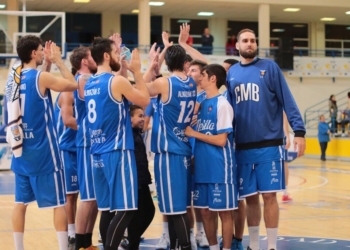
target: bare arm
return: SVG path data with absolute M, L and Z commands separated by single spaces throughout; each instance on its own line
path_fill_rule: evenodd
M 163 77 L 160 77 L 154 81 L 146 84 L 149 92 L 150 96 L 156 96 L 160 94 L 163 102 L 164 101 L 165 102 L 168 98 L 168 93 L 169 89 L 168 82 L 167 78 Z
M 71 128 L 75 130 L 77 130 L 77 126 L 76 119 L 73 115 L 74 113 L 73 108 L 74 110 L 74 97 L 72 92 L 65 92 L 61 93 L 59 98 L 61 110 L 61 114 L 63 122 L 65 126 Z
M 61 55 L 59 49 L 54 42 L 51 45 L 50 60 L 54 63 L 55 63 L 58 68 L 62 74 L 63 78 L 58 78 L 46 72 L 42 72 L 40 75 L 39 80 L 40 91 L 42 95 L 45 95 L 46 89 L 51 89 L 58 92 L 73 91 L 77 89 L 78 85 L 70 71 L 64 64 L 62 60 Z
M 151 48 L 149 52 L 149 56 L 150 64 L 148 68 L 143 77 L 143 78 L 145 81 L 146 82 L 151 82 L 154 78 L 160 74 L 159 69 L 159 64 L 158 64 L 160 48 L 159 48 L 156 50 L 155 51 L 156 43 L 154 43 Z
M 159 56 L 159 59 L 158 64 L 160 69 L 164 61 L 165 55 L 167 48 L 168 48 L 173 45 L 173 42 L 169 42 L 169 34 L 167 32 L 163 31 L 162 34 L 162 38 L 164 47 L 162 51 Z
M 191 137 L 192 137 L 212 145 L 223 147 L 226 145 L 226 141 L 227 139 L 228 133 L 223 133 L 216 135 L 209 135 L 198 132 L 194 130 L 189 126 L 187 126 L 185 131 L 185 135 Z
M 44 61 L 42 67 L 42 71 L 49 72 L 50 72 L 52 63 L 49 57 L 50 57 L 50 53 L 52 41 L 47 41 L 49 42 L 45 42 L 44 53 Z
M 186 23 L 185 23 L 180 26 L 179 43 L 179 45 L 184 48 L 187 53 L 191 56 L 193 60 L 200 60 L 207 63 L 207 61 L 205 57 L 197 50 L 191 46 L 186 43 L 187 40 L 189 36 L 190 27 L 191 26 Z
M 140 71 L 141 67 L 140 57 L 137 49 L 134 49 L 132 53 L 131 62 L 128 66 L 128 69 L 133 73 L 136 86 L 136 88 L 133 87 L 128 80 L 123 77 L 119 76 L 114 77 L 112 83 L 112 92 L 113 96 L 116 100 L 121 101 L 123 95 L 130 101 L 142 107 L 147 106 L 150 101 L 150 97 L 144 79 L 143 81 L 143 76 Z

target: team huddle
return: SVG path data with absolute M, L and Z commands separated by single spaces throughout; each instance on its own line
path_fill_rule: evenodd
M 159 209 L 167 226 L 163 228 L 159 249 L 194 249 L 198 247 L 208 247 L 212 250 L 241 250 L 245 218 L 248 222 L 249 240 L 247 249 L 259 250 L 259 228 L 261 213 L 259 198 L 260 193 L 264 202 L 264 214 L 269 250 L 276 250 L 277 233 L 279 213 L 276 193 L 285 189 L 283 133 L 283 111 L 295 135 L 294 145 L 298 150 L 298 156 L 303 155 L 305 148 L 305 127 L 300 113 L 281 71 L 272 60 L 257 58 L 257 45 L 254 31 L 246 29 L 238 33 L 236 47 L 240 55 L 240 62 L 225 61 L 224 65 L 207 64 L 204 57 L 197 50 L 186 44 L 189 34 L 189 25 L 183 24 L 180 28 L 179 45 L 170 44 L 167 32 L 162 34 L 164 46 L 162 52 L 153 45 L 149 53 L 150 65 L 145 74 L 141 74 L 141 64 L 138 49 L 133 49 L 130 61 L 121 55 L 122 41 L 118 33 L 108 38 L 95 38 L 90 47 L 80 47 L 73 50 L 70 60 L 75 71 L 73 75 L 63 62 L 58 47 L 53 42 L 46 42 L 42 47 L 40 38 L 33 36 L 24 36 L 18 41 L 17 52 L 22 64 L 15 65 L 15 72 L 20 72 L 20 81 L 14 84 L 14 75 L 7 83 L 8 112 L 12 114 L 7 132 L 7 138 L 15 152 L 11 167 L 16 177 L 15 207 L 12 220 L 16 250 L 24 249 L 23 238 L 26 207 L 30 202 L 37 201 L 39 208 L 54 208 L 54 222 L 60 250 L 73 249 L 98 249 L 92 245 L 92 233 L 98 211 L 101 211 L 99 229 L 104 249 L 138 249 L 141 237 L 152 221 L 155 210 L 148 185 L 151 181 L 145 148 L 142 137 L 144 111 L 149 104 L 154 108 L 151 141 L 151 149 L 154 154 L 154 173 Z M 48 73 L 52 64 L 56 64 L 64 78 L 57 78 Z M 170 75 L 165 78 L 159 71 L 164 60 Z M 60 92 L 54 106 L 51 100 L 50 90 Z M 218 217 L 221 221 L 222 240 L 217 241 Z M 197 224 L 197 233 L 194 238 L 193 229 L 195 219 Z M 134 85 L 128 79 L 128 71 L 133 75 Z M 78 191 L 80 195 L 80 203 L 75 211 Z M 226 93 L 220 94 L 219 89 L 226 85 Z M 127 243 L 123 240 L 126 229 L 128 233 Z M 42 64 L 42 72 L 36 69 Z

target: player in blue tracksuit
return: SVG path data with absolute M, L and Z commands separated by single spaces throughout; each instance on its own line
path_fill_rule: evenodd
M 218 246 L 216 235 L 216 225 L 215 220 L 217 211 L 222 221 L 223 244 L 223 248 L 230 249 L 232 240 L 233 228 L 232 210 L 237 208 L 237 195 L 235 166 L 235 162 L 232 141 L 232 131 L 233 109 L 224 96 L 220 95 L 218 89 L 225 84 L 226 76 L 225 70 L 221 65 L 215 64 L 204 67 L 200 84 L 202 88 L 206 91 L 206 99 L 202 101 L 198 112 L 197 131 L 193 130 L 191 127 L 187 127 L 185 133 L 187 135 L 196 138 L 195 147 L 195 175 L 194 206 L 201 209 L 201 213 L 203 218 L 205 231 L 211 248 Z
M 94 39 L 91 49 L 91 54 L 98 67 L 97 73 L 90 78 L 86 84 L 84 91 L 85 105 L 91 142 L 91 153 L 93 157 L 93 168 L 95 187 L 98 209 L 103 211 L 100 222 L 100 230 L 105 250 L 117 249 L 123 236 L 125 230 L 132 219 L 137 208 L 137 177 L 134 153 L 134 145 L 129 108 L 129 101 L 140 106 L 145 106 L 149 104 L 150 98 L 148 91 L 140 71 L 141 67 L 140 58 L 136 48 L 132 53 L 132 57 L 128 69 L 133 73 L 136 84 L 135 89 L 128 80 L 122 76 L 116 76 L 111 72 L 120 70 L 120 49 L 121 39 L 110 40 L 98 37 Z M 110 222 L 110 212 L 118 211 Z
M 236 46 L 240 53 L 240 63 L 234 65 L 230 68 L 227 76 L 228 98 L 235 111 L 235 119 L 234 123 L 236 150 L 236 157 L 238 166 L 239 184 L 239 195 L 246 198 L 247 205 L 248 225 L 250 240 L 250 249 L 255 250 L 259 249 L 259 225 L 261 217 L 259 199 L 259 193 L 261 193 L 264 201 L 264 216 L 268 239 L 268 249 L 276 249 L 277 232 L 279 213 L 276 192 L 284 189 L 283 146 L 283 110 L 285 110 L 289 123 L 295 134 L 294 146 L 298 146 L 298 156 L 303 155 L 305 148 L 305 129 L 303 121 L 297 106 L 280 69 L 272 60 L 256 58 L 257 46 L 254 30 L 245 29 L 238 34 Z
M 21 157 L 13 157 L 11 167 L 15 174 L 16 189 L 15 194 L 15 199 L 16 203 L 14 208 L 12 220 L 14 235 L 16 249 L 23 249 L 23 237 L 26 209 L 28 204 L 32 202 L 37 201 L 39 208 L 54 208 L 54 225 L 57 232 L 58 241 L 60 249 L 66 249 L 68 240 L 67 231 L 67 224 L 66 212 L 64 207 L 65 203 L 64 177 L 63 168 L 59 152 L 58 139 L 56 129 L 56 123 L 53 112 L 53 107 L 50 93 L 50 89 L 58 92 L 67 91 L 74 91 L 78 86 L 73 77 L 69 69 L 63 63 L 59 49 L 56 44 L 47 42 L 43 49 L 41 39 L 35 36 L 29 35 L 21 37 L 17 44 L 17 52 L 23 66 L 19 89 L 20 104 L 22 115 L 22 122 L 24 135 L 23 142 L 23 151 Z M 56 78 L 49 73 L 36 70 L 37 66 L 43 64 L 44 54 L 46 59 L 50 59 L 49 64 L 55 63 L 64 78 Z M 12 102 L 11 97 L 7 96 L 7 99 Z

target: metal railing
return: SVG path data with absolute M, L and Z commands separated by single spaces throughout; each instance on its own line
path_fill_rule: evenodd
M 304 120 L 306 128 L 307 129 L 316 129 L 319 121 L 319 116 L 323 115 L 330 120 L 329 113 L 330 115 L 329 106 L 329 99 L 325 99 L 311 106 L 305 110 L 304 115 Z M 347 103 L 348 99 L 347 94 L 350 90 L 350 88 L 333 95 L 336 97 L 337 103 L 338 111 L 345 110 Z

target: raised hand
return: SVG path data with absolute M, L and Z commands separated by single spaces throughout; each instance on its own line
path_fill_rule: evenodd
M 178 41 L 180 45 L 182 44 L 186 44 L 187 39 L 188 40 L 190 28 L 190 25 L 186 23 L 183 23 L 180 27 L 180 32 Z
M 60 48 L 53 42 L 52 42 L 50 46 L 50 51 L 49 60 L 53 63 L 57 64 L 57 63 L 62 61 Z
M 162 38 L 164 47 L 167 48 L 173 45 L 173 42 L 169 42 L 169 36 L 168 32 L 163 31 L 162 34 Z
M 151 63 L 157 55 L 158 56 L 159 56 L 160 50 L 159 46 L 157 49 L 157 51 L 155 48 L 157 44 L 158 43 L 154 43 L 150 49 L 149 54 L 149 59 Z
M 44 52 L 44 60 L 48 63 L 52 63 L 50 59 L 50 53 L 52 41 L 51 40 L 46 42 L 45 41 Z
M 137 49 L 134 49 L 132 52 L 130 63 L 129 65 L 125 60 L 124 62 L 126 63 L 128 70 L 130 70 L 133 74 L 141 71 L 141 62 L 139 53 Z
M 113 41 L 114 41 L 114 42 L 118 48 L 120 47 L 122 43 L 122 39 L 119 33 L 114 33 L 113 35 L 108 38 Z

